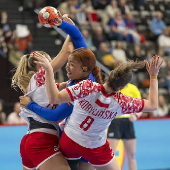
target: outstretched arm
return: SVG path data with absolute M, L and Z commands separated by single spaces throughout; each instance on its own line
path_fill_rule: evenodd
M 152 59 L 151 63 L 146 62 L 146 67 L 150 77 L 150 83 L 149 94 L 149 98 L 148 100 L 144 100 L 145 102 L 143 110 L 143 112 L 148 111 L 153 111 L 157 109 L 158 105 L 158 83 L 157 76 L 160 68 L 163 62 L 163 60 L 158 56 L 156 55 L 152 57 Z
M 37 104 L 33 101 L 32 101 L 28 104 L 27 108 L 32 111 L 48 120 L 53 121 L 58 121 L 63 119 L 71 115 L 73 109 L 73 105 L 71 103 L 70 105 L 67 103 L 60 104 L 56 109 L 51 109 L 43 107 Z
M 39 105 L 33 101 L 30 100 L 32 99 L 28 96 L 22 96 L 18 97 L 20 98 L 20 104 L 21 106 L 30 110 L 34 112 L 44 118 L 51 121 L 58 121 L 63 119 L 67 117 L 71 114 L 73 109 L 73 105 L 69 103 L 65 103 L 58 105 L 55 109 L 51 109 L 49 108 L 43 107 Z

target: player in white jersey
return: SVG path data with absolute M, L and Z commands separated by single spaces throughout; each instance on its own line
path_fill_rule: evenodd
M 54 170 L 58 169 L 61 170 L 71 170 L 66 160 L 59 150 L 58 131 L 58 123 L 56 122 L 47 120 L 31 111 L 27 109 L 22 108 L 20 115 L 28 122 L 28 133 L 22 138 L 20 146 L 20 153 L 22 158 L 23 168 L 25 170 L 29 169 L 34 170 L 32 169 L 49 170 L 47 169 Z M 36 102 L 45 107 L 54 108 L 58 105 L 54 104 L 52 106 L 49 102 L 45 86 L 45 71 L 39 64 L 35 63 L 35 58 L 33 57 L 34 51 L 33 53 L 26 55 L 21 58 L 19 65 L 12 79 L 12 87 L 19 87 L 24 94 L 29 96 L 33 98 Z M 47 53 L 40 51 L 41 54 L 51 62 L 52 67 L 54 72 L 55 72 L 63 66 L 67 60 L 68 57 L 74 48 L 69 36 L 68 36 L 65 41 L 61 50 L 57 56 L 51 61 L 51 59 Z M 63 17 L 63 19 L 68 20 L 70 19 Z
M 106 139 L 106 130 L 110 124 L 110 123 L 116 116 L 129 113 L 148 112 L 156 110 L 158 105 L 158 84 L 157 75 L 159 71 L 161 65 L 163 61 L 160 57 L 156 55 L 152 57 L 151 63 L 146 61 L 146 67 L 150 77 L 149 99 L 139 99 L 124 95 L 119 90 L 123 88 L 131 81 L 133 74 L 133 69 L 138 69 L 144 67 L 144 62 L 134 62 L 130 61 L 126 63 L 121 64 L 112 71 L 110 73 L 107 81 L 103 85 L 93 82 L 89 80 L 85 80 L 73 86 L 68 87 L 60 92 L 56 87 L 52 68 L 48 60 L 39 53 L 35 53 L 36 63 L 38 63 L 45 68 L 46 72 L 46 85 L 47 93 L 49 97 L 50 103 L 74 102 L 74 108 L 72 113 L 68 120 L 65 128 L 60 140 L 60 147 L 62 152 L 67 159 L 79 159 L 82 157 L 86 159 L 98 170 L 116 170 L 120 169 L 116 160 L 108 143 Z M 69 60 L 74 59 L 69 56 Z

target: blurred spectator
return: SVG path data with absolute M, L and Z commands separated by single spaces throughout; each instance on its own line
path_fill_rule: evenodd
M 8 15 L 6 11 L 2 11 L 0 17 L 1 17 L 0 22 L 0 28 L 3 29 L 4 32 L 12 31 L 10 24 L 8 22 Z
M 135 10 L 140 10 L 140 7 L 144 5 L 145 4 L 145 0 L 134 0 L 136 1 L 132 1 L 134 2 L 134 6 Z
M 67 0 L 63 2 L 59 4 L 59 5 L 57 9 L 63 14 L 68 14 L 71 19 L 76 23 L 77 23 L 76 16 L 75 14 L 81 10 L 76 9 L 76 7 L 78 4 L 78 0 Z
M 64 1 L 60 0 L 56 0 L 58 1 L 54 0 L 46 0 L 46 5 L 48 6 L 52 6 L 58 9 L 57 7 Z
M 164 88 L 168 90 L 170 93 L 170 70 L 167 70 L 167 75 L 164 77 L 159 78 L 158 82 L 159 86 L 159 88 Z
M 105 42 L 101 42 L 97 51 L 96 52 L 96 56 L 97 60 L 106 66 L 107 68 L 112 69 L 120 63 L 120 61 L 114 58 L 111 52 L 111 49 L 109 44 Z
M 36 8 L 42 8 L 42 7 L 46 6 L 46 0 L 28 0 L 30 1 L 26 0 L 22 0 L 22 5 L 24 8 L 24 10 L 34 10 Z
M 126 63 L 127 61 L 127 59 L 125 51 L 123 46 L 123 42 L 119 41 L 117 41 L 116 44 L 115 48 L 112 49 L 112 54 L 114 57 L 116 59 L 120 61 L 120 63 Z
M 108 40 L 108 39 L 103 29 L 100 25 L 97 25 L 94 29 L 93 27 L 92 35 L 92 39 L 93 43 L 96 48 L 99 48 L 100 43 L 103 42 L 107 42 Z
M 98 11 L 95 9 L 94 8 L 92 4 L 92 0 L 85 0 L 82 6 L 83 7 L 87 17 L 89 24 L 92 24 L 93 27 L 94 25 L 95 24 L 99 22 L 99 18 Z
M 134 45 L 134 53 L 131 59 L 134 61 L 144 61 L 146 59 L 146 55 L 144 50 L 142 50 L 140 45 Z
M 88 29 L 82 29 L 82 31 L 81 31 L 83 35 L 85 40 L 88 47 L 89 48 L 93 51 L 97 50 L 96 49 L 96 48 L 93 43 L 91 34 L 90 33 Z
M 168 64 L 167 63 L 169 59 L 170 58 L 167 58 L 164 54 L 164 52 L 160 49 L 158 49 L 157 54 L 158 55 L 162 57 L 163 62 L 159 71 L 158 82 L 160 78 L 165 78 L 167 76 L 168 72 L 168 71 L 170 68 L 168 68 Z
M 0 98 L 0 124 L 5 124 L 6 122 L 6 114 L 7 113 L 3 112 L 3 102 Z
M 126 3 L 126 0 L 119 0 L 118 3 L 118 8 L 120 9 L 121 13 L 123 16 L 124 17 L 126 18 L 127 15 L 130 11 L 129 7 Z
M 11 40 L 12 35 L 12 31 L 11 26 L 8 21 L 8 13 L 6 11 L 2 11 L 1 14 L 0 18 L 1 16 L 0 22 L 1 20 L 0 25 L 0 31 L 1 29 L 0 33 L 1 31 L 0 35 L 1 37 L 1 35 L 4 36 L 4 41 L 5 43 L 9 43 Z
M 0 35 L 0 51 L 0 56 L 7 57 L 7 55 L 8 49 L 5 41 L 4 36 Z M 0 29 L 0 34 L 1 34 L 2 29 Z
M 165 58 L 164 61 L 164 62 L 160 70 L 160 72 L 158 82 L 159 88 L 164 88 L 168 90 L 170 93 L 170 60 L 169 58 Z
M 20 110 L 21 112 L 20 107 L 20 103 L 18 102 L 17 101 L 14 105 L 13 112 L 10 113 L 7 118 L 7 124 L 25 124 L 26 122 L 23 118 L 19 116 Z
M 30 30 L 29 30 L 27 25 L 17 24 L 16 26 L 16 30 L 14 31 L 13 38 L 13 42 L 17 47 L 18 45 L 18 49 L 25 54 L 30 53 L 32 50 L 32 40 L 33 42 L 32 34 L 30 32 Z
M 164 29 L 166 26 L 165 22 L 163 20 L 163 16 L 162 12 L 158 11 L 158 13 L 157 11 L 154 17 L 153 17 L 150 23 L 150 30 L 152 34 L 152 38 L 153 40 L 157 40 L 157 37 L 161 34 L 162 34 Z
M 108 20 L 110 19 L 108 18 L 114 18 L 115 16 L 116 11 L 120 10 L 119 9 L 117 5 L 117 1 L 115 0 L 111 0 L 110 4 L 107 5 L 104 11 L 104 12 L 107 16 Z
M 107 5 L 105 9 L 102 13 L 101 18 L 101 24 L 105 32 L 108 32 L 109 30 L 108 23 L 110 19 L 110 18 L 114 18 L 115 16 L 116 11 L 119 11 L 119 8 L 117 6 L 117 1 L 115 0 L 111 0 L 110 4 Z
M 143 45 L 146 41 L 146 40 L 143 34 L 139 33 L 138 33 L 136 28 L 137 24 L 134 18 L 132 13 L 128 12 L 130 13 L 127 13 L 126 17 L 127 15 L 127 17 L 125 21 L 126 21 L 127 28 L 129 29 L 129 33 L 133 36 L 134 42 L 136 44 L 138 44 L 143 43 Z
M 105 9 L 105 8 L 110 2 L 110 0 L 92 0 L 92 3 L 95 9 Z
M 159 49 L 162 50 L 163 50 L 164 54 L 165 55 L 170 57 L 170 31 L 169 27 L 165 27 L 162 34 L 159 35 L 157 40 Z
M 169 114 L 170 110 L 169 105 L 167 103 L 166 99 L 164 95 L 159 95 L 158 98 L 158 109 L 157 110 L 153 112 L 153 116 L 155 117 L 159 117 L 166 116 Z
M 108 25 L 110 26 L 110 30 L 108 34 L 111 41 L 112 40 L 124 41 L 124 40 L 129 43 L 134 43 L 134 41 L 132 36 L 129 32 L 129 29 L 128 28 L 125 20 L 122 16 L 121 12 L 119 11 L 118 10 L 115 14 L 115 18 L 111 18 Z

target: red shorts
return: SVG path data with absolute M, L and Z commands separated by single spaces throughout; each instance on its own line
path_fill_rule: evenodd
M 107 140 L 105 144 L 100 147 L 94 148 L 87 148 L 82 146 L 78 144 L 72 140 L 63 132 L 61 137 L 60 140 L 60 149 L 63 154 L 67 159 L 71 160 L 78 159 L 82 157 L 90 162 L 92 165 L 97 166 L 103 166 L 108 164 L 112 161 L 113 157 L 114 157 L 113 152 L 109 145 L 109 143 Z
M 20 152 L 22 159 L 23 166 L 28 169 L 34 168 L 38 168 L 41 164 L 55 155 L 60 153 L 58 146 L 58 137 L 55 135 L 50 134 L 41 132 L 35 132 L 25 135 L 22 139 L 20 145 Z

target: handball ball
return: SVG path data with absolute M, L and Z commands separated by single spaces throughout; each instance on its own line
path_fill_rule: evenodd
M 55 22 L 56 23 L 58 22 L 58 18 L 60 18 L 59 13 L 58 15 L 58 10 L 53 7 L 49 6 L 47 6 L 43 8 L 39 11 L 38 18 L 39 22 L 45 27 L 50 28 L 55 26 Z

